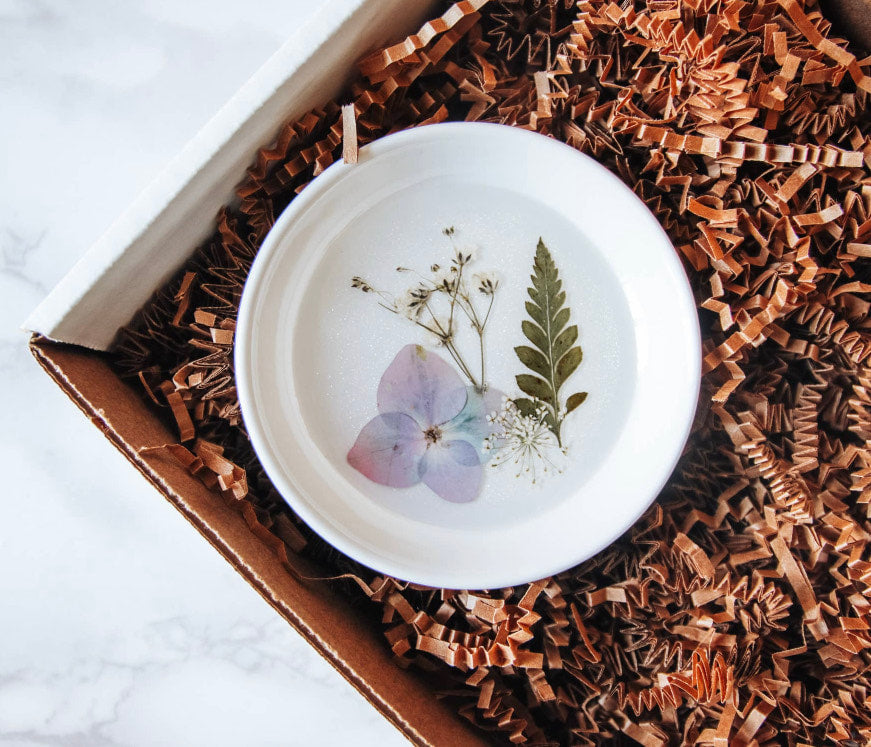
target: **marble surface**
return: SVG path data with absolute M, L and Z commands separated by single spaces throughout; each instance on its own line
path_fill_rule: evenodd
M 317 5 L 306 0 L 261 0 L 255 4 L 213 0 L 114 2 L 108 0 L 0 0 L 0 308 L 0 387 L 4 427 L 0 430 L 4 483 L 0 515 L 0 745 L 332 745 L 399 745 L 407 742 L 247 586 L 241 577 L 164 501 L 41 372 L 27 350 L 20 322 L 149 180 Z

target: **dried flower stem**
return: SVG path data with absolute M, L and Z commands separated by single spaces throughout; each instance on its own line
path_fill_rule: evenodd
M 483 382 L 479 385 L 453 342 L 453 326 L 452 317 L 449 321 L 448 330 L 444 330 L 443 328 L 427 303 L 425 306 L 438 330 L 438 333 L 425 325 L 423 326 L 436 334 L 441 339 L 443 344 L 462 371 L 467 377 L 475 388 L 479 390 L 483 387 Z
M 401 266 L 396 268 L 397 272 L 409 272 L 421 278 L 418 285 L 406 292 L 405 301 L 399 301 L 389 294 L 377 289 L 361 277 L 355 276 L 352 280 L 352 287 L 379 296 L 379 305 L 395 314 L 407 317 L 418 326 L 435 336 L 447 350 L 463 374 L 480 394 L 486 389 L 484 332 L 492 310 L 495 292 L 499 282 L 491 276 L 480 276 L 479 293 L 490 297 L 487 310 L 482 322 L 470 292 L 466 268 L 473 260 L 473 250 L 458 247 L 454 239 L 455 229 L 450 227 L 442 231 L 450 240 L 455 253 L 448 268 L 444 270 L 436 263 L 430 267 L 436 278 L 430 278 L 411 268 Z M 480 377 L 476 378 L 468 364 L 464 359 L 455 341 L 457 308 L 465 315 L 478 336 L 480 364 Z M 435 294 L 444 294 L 448 299 L 448 318 L 446 322 L 439 320 L 429 302 Z M 420 316 L 424 312 L 428 313 L 432 321 L 421 321 Z

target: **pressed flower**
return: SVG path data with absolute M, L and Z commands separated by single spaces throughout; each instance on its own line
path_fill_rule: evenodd
M 361 277 L 352 278 L 352 286 L 377 295 L 379 305 L 398 316 L 403 317 L 433 335 L 434 340 L 448 353 L 460 372 L 479 393 L 487 389 L 484 336 L 493 306 L 498 281 L 494 274 L 473 275 L 466 267 L 474 260 L 476 251 L 473 245 L 460 245 L 455 241 L 456 229 L 451 226 L 443 229 L 443 234 L 450 240 L 453 250 L 453 258 L 445 264 L 429 263 L 430 274 L 425 275 L 413 268 L 403 265 L 395 266 L 398 273 L 411 273 L 419 278 L 418 284 L 397 298 L 374 287 Z M 478 355 L 472 358 L 458 345 L 457 337 L 463 337 L 461 330 L 469 328 L 478 336 Z
M 358 276 L 354 276 L 351 282 L 351 286 L 364 292 L 371 292 L 372 288 L 370 284 L 366 282 L 363 278 Z
M 487 414 L 497 408 L 502 395 L 496 391 L 480 393 L 464 384 L 454 369 L 437 355 L 418 345 L 408 345 L 402 348 L 383 374 L 377 393 L 378 415 L 363 427 L 347 458 L 350 465 L 374 482 L 398 488 L 409 487 L 422 482 L 442 498 L 452 502 L 469 502 L 479 494 L 483 476 L 483 465 L 486 460 L 484 441 L 494 428 L 487 421 Z
M 493 273 L 475 273 L 472 277 L 473 286 L 481 293 L 486 296 L 490 296 L 494 295 L 498 287 L 499 283 L 497 276 Z
M 457 287 L 459 280 L 456 266 L 452 266 L 448 268 L 441 268 L 434 273 L 433 282 L 436 289 L 452 295 Z
M 450 357 L 456 368 L 419 346 L 409 345 L 401 350 L 382 377 L 378 398 L 379 415 L 364 426 L 348 456 L 349 464 L 375 482 L 396 487 L 408 487 L 422 482 L 446 500 L 458 502 L 473 500 L 480 488 L 482 465 L 513 465 L 517 475 L 527 474 L 535 484 L 540 473 L 560 472 L 566 451 L 561 440 L 561 425 L 588 395 L 578 391 L 564 400 L 557 395 L 582 361 L 578 326 L 569 324 L 570 312 L 554 260 L 541 238 L 537 245 L 526 310 L 530 317 L 520 327 L 529 344 L 513 348 L 526 371 L 514 377 L 523 396 L 511 399 L 488 387 L 484 337 L 501 281 L 493 272 L 472 272 L 468 265 L 475 261 L 475 246 L 459 243 L 453 225 L 442 230 L 453 248 L 453 256 L 447 264 L 430 263 L 428 275 L 400 264 L 396 272 L 417 275 L 417 284 L 398 299 L 374 287 L 361 277 L 352 278 L 352 286 L 375 296 L 383 308 L 408 319 L 431 336 L 431 344 Z M 478 336 L 478 355 L 470 357 L 466 346 L 457 344 L 469 328 Z
M 504 400 L 498 412 L 488 418 L 492 432 L 484 441 L 483 449 L 489 456 L 493 468 L 512 463 L 516 471 L 516 476 L 528 475 L 533 483 L 537 482 L 538 472 L 561 472 L 561 468 L 556 462 L 557 454 L 562 454 L 556 439 L 547 422 L 548 411 L 541 405 L 528 414 L 522 414 L 512 400 Z
M 475 259 L 477 253 L 475 245 L 467 245 L 465 246 L 455 248 L 454 262 L 461 267 L 471 262 Z
M 445 317 L 438 316 L 433 317 L 429 325 L 432 329 L 435 336 L 440 344 L 444 344 L 451 341 L 453 336 L 453 330 L 450 320 Z
M 397 304 L 397 310 L 406 317 L 412 320 L 417 320 L 423 311 L 432 291 L 421 286 L 408 290 L 403 297 Z

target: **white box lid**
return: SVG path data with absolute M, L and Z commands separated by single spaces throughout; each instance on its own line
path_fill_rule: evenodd
M 157 288 L 166 283 L 197 247 L 214 231 L 216 213 L 234 199 L 234 187 L 241 181 L 258 148 L 271 144 L 283 123 L 337 96 L 346 84 L 357 60 L 366 52 L 416 28 L 433 4 L 418 0 L 329 0 L 294 36 L 289 39 L 219 111 L 78 262 L 24 322 L 24 328 L 54 340 L 101 350 L 109 349 L 119 328 L 129 322 Z

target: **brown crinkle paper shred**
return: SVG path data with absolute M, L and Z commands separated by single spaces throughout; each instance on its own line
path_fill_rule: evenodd
M 261 473 L 240 420 L 232 369 L 234 319 L 246 273 L 274 218 L 307 183 L 341 155 L 343 118 L 339 102 L 330 102 L 286 125 L 274 145 L 258 152 L 234 203 L 219 214 L 217 230 L 170 286 L 158 293 L 117 345 L 117 363 L 177 425 L 181 442 L 164 450 L 238 507 L 289 568 L 296 553 L 315 558 L 351 581 L 339 581 L 370 615 L 379 615 L 399 665 L 423 668 L 460 713 L 500 741 L 529 744 L 864 744 L 871 740 L 871 571 L 869 509 L 871 498 L 871 137 L 869 63 L 834 33 L 812 0 L 650 0 L 644 2 L 463 0 L 407 39 L 360 61 L 360 75 L 342 103 L 353 103 L 359 144 L 409 126 L 451 119 L 490 121 L 536 130 L 587 152 L 621 177 L 658 217 L 683 259 L 699 306 L 704 342 L 702 397 L 691 438 L 678 467 L 652 509 L 620 540 L 578 568 L 523 587 L 480 592 L 424 589 L 379 576 L 330 550 L 292 515 Z

